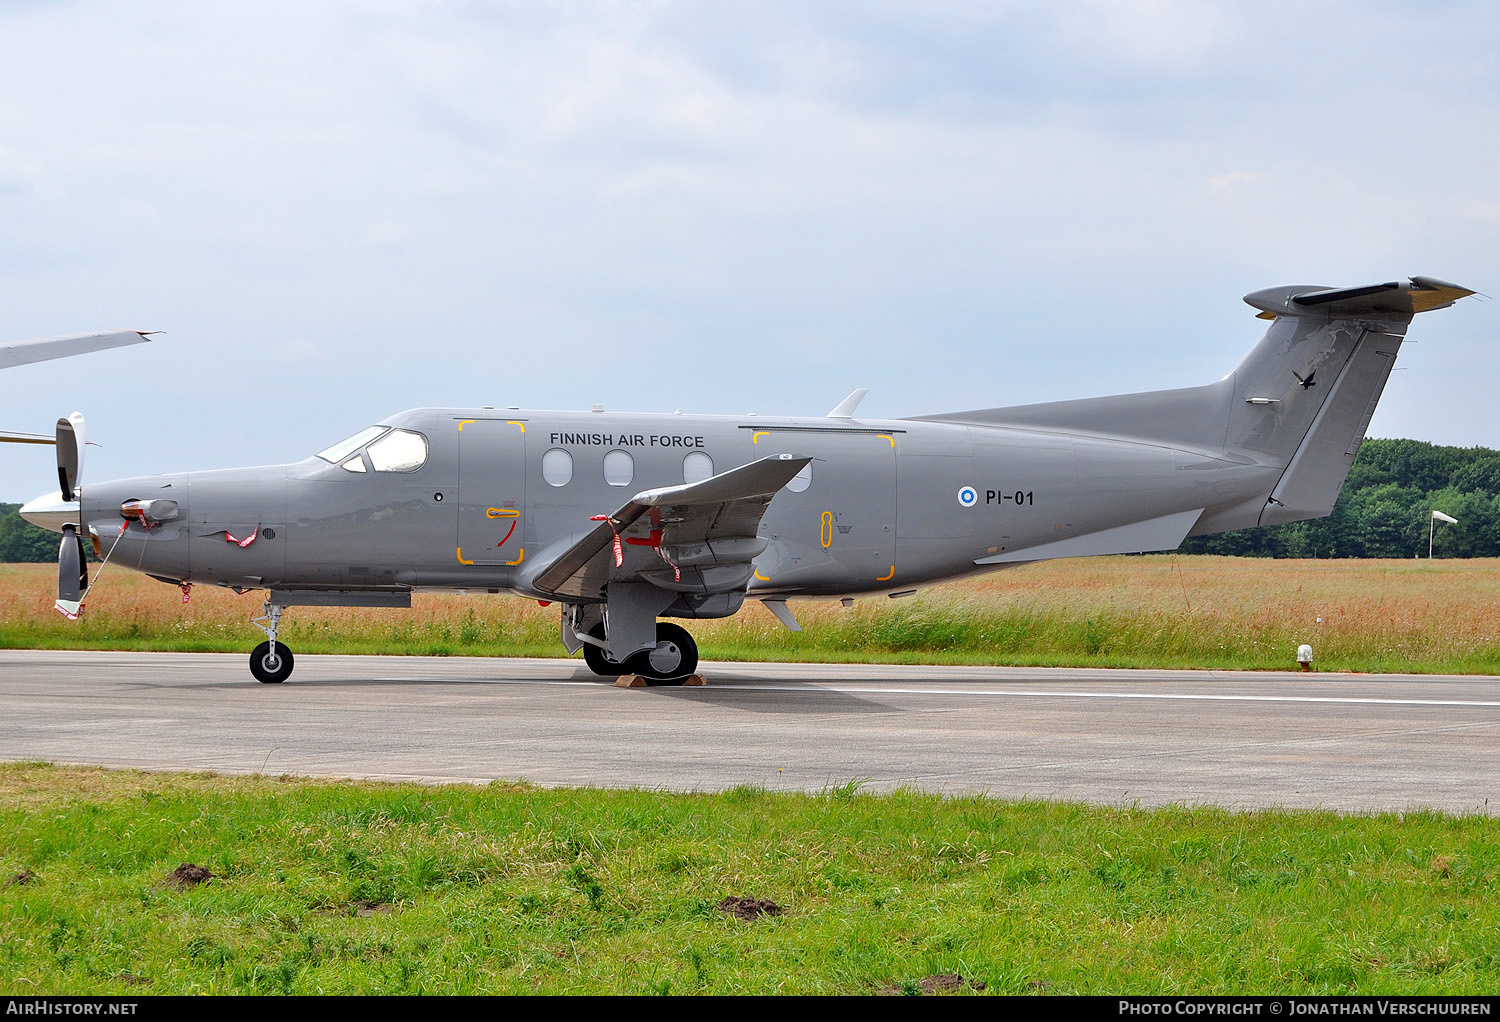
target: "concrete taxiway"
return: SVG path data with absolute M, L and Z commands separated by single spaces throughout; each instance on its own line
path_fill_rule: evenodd
M 861 779 L 877 790 L 906 785 L 930 790 L 1118 804 L 1318 807 L 1348 811 L 1428 809 L 1487 814 L 1500 807 L 1500 678 L 795 664 L 704 664 L 707 688 L 620 689 L 590 674 L 578 660 L 300 656 L 292 679 L 279 687 L 254 683 L 244 655 L 0 650 L 0 758 L 160 769 L 474 782 L 522 778 L 540 784 L 715 790 L 743 784 L 808 791 Z

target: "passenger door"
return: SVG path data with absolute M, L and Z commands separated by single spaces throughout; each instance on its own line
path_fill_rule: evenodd
M 524 557 L 525 459 L 525 425 L 523 421 L 494 419 L 464 419 L 456 421 L 459 433 L 459 477 L 457 551 L 458 560 L 465 565 L 519 565 Z

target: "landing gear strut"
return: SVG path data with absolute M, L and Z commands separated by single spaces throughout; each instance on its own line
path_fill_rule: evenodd
M 264 605 L 264 615 L 251 621 L 267 635 L 267 641 L 257 645 L 250 655 L 250 671 L 257 681 L 266 684 L 282 683 L 292 672 L 294 664 L 293 654 L 287 646 L 277 641 L 278 624 L 285 607 L 268 601 Z
M 587 634 L 599 644 L 585 641 L 582 648 L 586 665 L 594 674 L 604 677 L 616 677 L 626 673 L 626 663 L 617 662 L 609 658 L 604 647 L 604 628 L 602 623 L 594 626 Z

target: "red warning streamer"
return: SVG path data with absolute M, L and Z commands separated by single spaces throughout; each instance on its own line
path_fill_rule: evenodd
M 672 561 L 666 554 L 662 544 L 662 529 L 651 529 L 648 538 L 628 538 L 624 541 L 632 545 L 647 546 L 652 547 L 666 564 L 673 568 L 675 581 L 681 582 L 681 574 L 679 566 Z
M 613 533 L 613 550 L 616 567 L 621 567 L 623 563 L 623 552 L 620 535 L 615 521 L 607 515 L 591 516 L 590 521 L 604 521 L 609 523 Z

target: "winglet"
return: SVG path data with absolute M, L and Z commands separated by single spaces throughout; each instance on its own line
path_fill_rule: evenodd
M 868 388 L 860 388 L 855 390 L 850 394 L 831 411 L 825 416 L 832 418 L 851 418 L 855 410 L 868 393 Z

